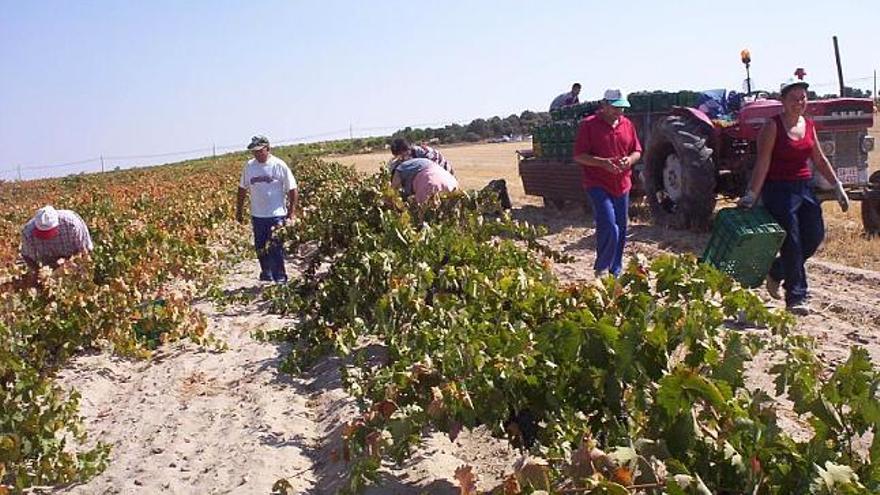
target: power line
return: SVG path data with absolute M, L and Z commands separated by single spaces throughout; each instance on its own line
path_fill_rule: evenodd
M 141 155 L 113 156 L 104 156 L 104 159 L 109 160 L 127 160 L 138 159 L 157 158 L 173 156 L 196 153 L 208 152 L 212 151 L 212 148 L 198 148 L 200 149 L 195 149 L 162 153 Z
M 47 169 L 62 168 L 71 166 L 84 164 L 100 160 L 100 157 L 97 157 L 65 163 L 36 166 L 21 166 L 22 170 L 42 170 Z

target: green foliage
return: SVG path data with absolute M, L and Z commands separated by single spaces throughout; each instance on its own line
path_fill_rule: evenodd
M 437 428 L 454 438 L 462 428 L 483 425 L 534 455 L 565 460 L 572 470 L 578 465 L 577 453 L 596 443 L 613 451 L 631 450 L 639 468 L 613 458 L 600 470 L 591 459 L 591 481 L 555 470 L 553 490 L 575 487 L 588 493 L 614 493 L 633 484 L 635 473 L 659 490 L 658 473 L 669 473 L 665 487 L 669 493 L 807 493 L 816 479 L 831 479 L 839 493 L 867 493 L 877 488 L 876 462 L 855 456 L 853 441 L 876 429 L 877 377 L 865 351 L 857 350 L 823 385 L 809 339 L 789 335 L 790 316 L 766 310 L 759 298 L 723 274 L 689 256 L 662 256 L 652 260 L 636 257 L 618 280 L 609 278 L 588 286 L 562 286 L 552 274 L 549 261 L 566 258 L 540 244 L 540 232 L 501 213 L 492 197 L 456 193 L 423 206 L 403 202 L 381 175 L 359 180 L 343 167 L 329 164 L 301 175 L 306 183 L 313 172 L 317 180 L 306 201 L 302 225 L 283 233 L 289 248 L 306 250 L 306 278 L 266 294 L 275 310 L 298 313 L 302 321 L 276 335 L 294 342 L 285 369 L 304 370 L 327 352 L 355 353 L 353 366 L 344 370 L 345 382 L 362 407 L 362 414 L 344 428 L 353 471 L 350 489 L 360 489 L 385 457 L 399 461 L 410 455 L 426 428 Z M 808 442 L 796 442 L 777 425 L 774 401 L 763 392 L 746 389 L 743 374 L 755 351 L 764 348 L 782 350 L 788 358 L 776 368 L 778 392 L 792 397 L 799 412 L 812 412 L 816 435 Z M 734 329 L 742 317 L 772 330 L 766 340 Z M 381 342 L 386 355 L 379 361 L 364 354 L 364 342 Z
M 233 193 L 230 189 L 240 171 L 241 163 L 202 161 L 174 167 L 159 168 L 0 185 L 0 200 L 3 204 L 0 250 L 0 364 L 0 493 L 7 489 L 22 490 L 33 485 L 55 485 L 85 480 L 104 469 L 109 448 L 101 443 L 89 448 L 78 410 L 78 393 L 66 393 L 52 382 L 57 369 L 83 349 L 109 348 L 127 356 L 146 357 L 159 343 L 186 337 L 208 344 L 214 341 L 205 335 L 206 321 L 191 305 L 193 297 L 216 282 L 223 259 L 240 252 L 242 231 L 230 222 Z M 96 247 L 90 257 L 73 257 L 54 268 L 42 267 L 38 273 L 29 275 L 14 262 L 19 240 L 18 230 L 36 208 L 47 203 L 79 212 L 89 227 Z

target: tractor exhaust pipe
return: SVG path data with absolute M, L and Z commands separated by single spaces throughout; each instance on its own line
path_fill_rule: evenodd
M 833 38 L 834 49 L 837 69 L 839 84 L 839 93 L 840 97 L 844 97 L 845 89 L 842 71 L 842 67 L 841 63 L 837 37 L 836 34 Z

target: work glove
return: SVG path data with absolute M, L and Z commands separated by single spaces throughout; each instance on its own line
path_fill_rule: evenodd
M 755 204 L 757 202 L 757 198 L 753 191 L 749 190 L 737 201 L 737 206 L 741 208 L 752 208 Z
M 846 192 L 843 187 L 843 184 L 839 181 L 837 181 L 834 187 L 834 194 L 836 199 L 839 204 L 842 211 L 847 212 L 850 205 L 850 201 Z

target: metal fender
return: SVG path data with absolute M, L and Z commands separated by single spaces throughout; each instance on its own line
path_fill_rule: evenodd
M 674 106 L 671 113 L 673 114 L 680 115 L 684 117 L 693 118 L 702 123 L 714 134 L 717 134 L 717 129 L 711 119 L 703 112 L 695 108 L 687 107 Z

